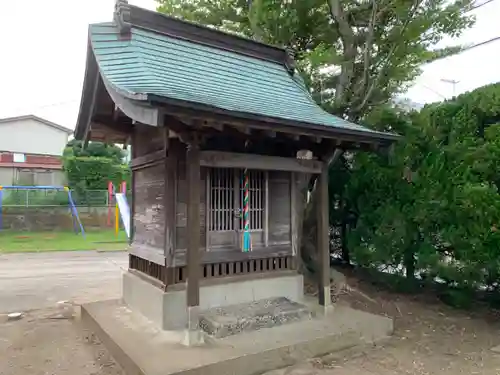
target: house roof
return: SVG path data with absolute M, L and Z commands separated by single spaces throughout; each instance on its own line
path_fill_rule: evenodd
M 72 134 L 73 130 L 70 129 L 50 121 L 39 117 L 34 115 L 22 115 L 24 116 L 19 116 L 0 119 L 0 124 L 2 123 L 6 123 L 27 120 L 33 120 L 39 122 L 48 126 L 59 130 L 67 133 L 68 134 Z
M 96 60 L 87 62 L 87 72 L 90 64 L 96 64 L 101 78 L 109 91 L 113 90 L 129 100 L 148 103 L 166 103 L 213 111 L 224 111 L 225 115 L 249 118 L 253 120 L 265 120 L 272 128 L 272 123 L 298 126 L 304 129 L 311 127 L 330 132 L 334 131 L 389 141 L 396 139 L 397 135 L 373 131 L 328 113 L 315 103 L 297 72 L 293 69 L 293 63 L 286 50 L 221 32 L 129 5 L 124 0 L 118 0 L 113 23 L 92 24 L 89 28 L 89 58 Z M 87 117 L 82 111 L 85 106 L 85 91 L 92 92 L 84 87 L 81 116 L 85 121 Z M 82 134 L 80 119 L 76 134 Z

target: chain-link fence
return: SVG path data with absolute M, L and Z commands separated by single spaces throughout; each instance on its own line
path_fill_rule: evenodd
M 68 205 L 68 194 L 66 191 L 53 189 L 32 189 L 28 190 L 22 189 L 4 189 L 3 194 L 2 207 L 39 207 L 62 206 Z M 76 206 L 91 207 L 103 207 L 112 206 L 116 203 L 114 197 L 110 198 L 107 190 L 89 190 L 82 192 L 76 191 L 72 191 L 72 196 Z M 130 203 L 131 193 L 127 191 L 127 198 Z

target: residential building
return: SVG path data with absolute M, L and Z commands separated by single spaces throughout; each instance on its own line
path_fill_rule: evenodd
M 74 131 L 45 119 L 32 115 L 23 116 L 0 119 L 0 185 L 22 184 L 27 185 L 60 185 L 64 183 L 61 157 L 69 136 Z

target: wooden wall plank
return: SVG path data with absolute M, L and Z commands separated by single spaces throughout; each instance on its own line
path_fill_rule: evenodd
M 281 172 L 271 171 L 269 174 L 269 246 L 277 244 L 290 244 L 291 240 L 290 231 L 291 231 L 290 182 L 290 172 Z
M 151 165 L 145 165 L 142 169 L 133 171 L 133 198 L 132 202 L 133 224 L 133 239 L 131 245 L 131 253 L 157 264 L 164 265 L 165 261 L 164 247 L 165 243 L 165 209 L 164 205 L 165 183 L 165 173 L 163 163 Z M 134 129 L 132 148 L 136 159 L 160 151 L 164 153 L 163 137 L 158 128 L 138 124 Z

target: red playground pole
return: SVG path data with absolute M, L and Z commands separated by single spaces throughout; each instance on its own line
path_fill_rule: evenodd
M 108 210 L 107 225 L 111 227 L 112 225 L 113 209 L 112 209 L 113 189 L 113 184 L 110 180 L 108 183 Z

